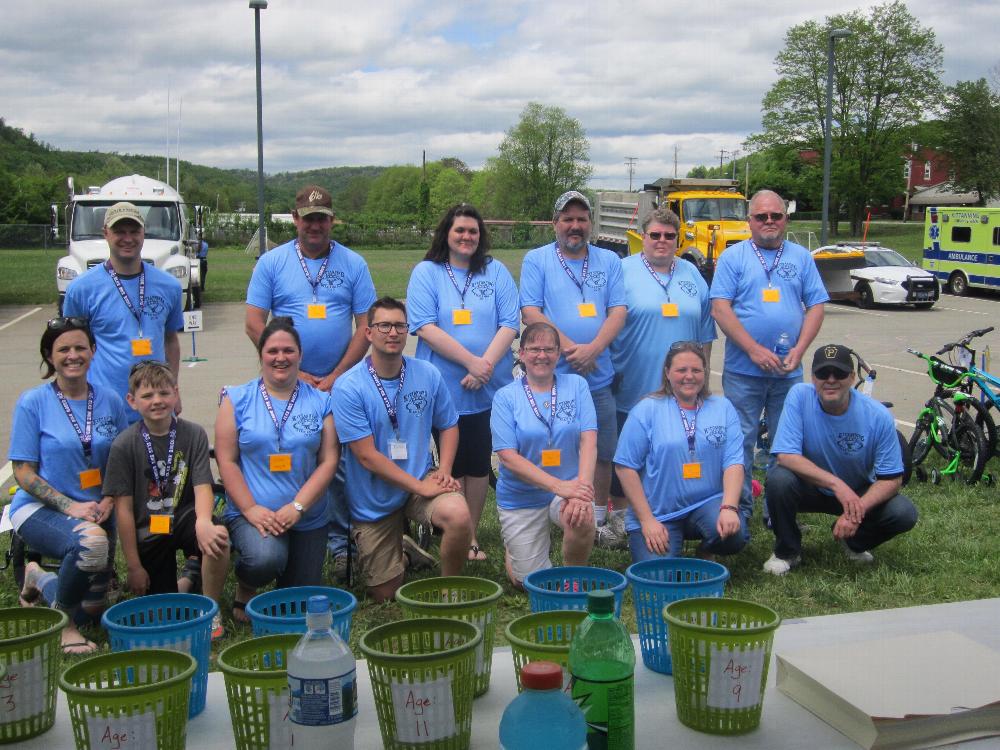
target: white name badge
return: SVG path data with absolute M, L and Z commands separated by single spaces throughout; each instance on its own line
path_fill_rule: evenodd
M 390 458 L 394 460 L 406 460 L 408 456 L 407 449 L 407 445 L 405 442 L 397 440 L 391 440 L 389 443 Z

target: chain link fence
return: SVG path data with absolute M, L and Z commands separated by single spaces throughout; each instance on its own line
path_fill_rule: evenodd
M 50 226 L 46 224 L 42 225 L 28 224 L 0 224 L 0 249 L 41 248 L 53 248 L 64 247 L 65 243 L 58 240 L 53 240 Z

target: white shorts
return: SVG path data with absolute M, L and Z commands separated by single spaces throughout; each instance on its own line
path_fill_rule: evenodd
M 549 556 L 551 547 L 550 524 L 562 528 L 560 520 L 560 506 L 564 498 L 555 496 L 547 507 L 507 510 L 498 507 L 498 513 L 502 537 L 515 579 L 522 582 L 530 572 L 551 568 L 552 564 Z

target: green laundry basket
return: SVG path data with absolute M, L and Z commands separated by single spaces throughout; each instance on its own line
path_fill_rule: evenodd
M 452 576 L 416 580 L 406 584 L 397 590 L 395 597 L 406 617 L 444 617 L 462 620 L 476 625 L 482 633 L 482 639 L 476 650 L 476 671 L 474 696 L 478 697 L 488 691 L 490 681 L 495 632 L 496 607 L 503 588 L 494 581 L 473 577 Z
M 287 717 L 288 705 L 287 656 L 303 636 L 299 633 L 282 633 L 252 639 L 229 646 L 219 654 L 217 663 L 223 673 L 234 735 L 236 750 L 262 750 L 291 747 L 292 729 Z
M 69 621 L 67 615 L 58 610 L 41 607 L 25 608 L 0 608 L 0 664 L 7 672 L 0 682 L 0 703 L 5 709 L 0 714 L 0 744 L 23 741 L 49 731 L 55 722 L 57 680 L 60 655 L 61 631 Z
M 505 630 L 506 637 L 511 646 L 518 692 L 522 692 L 521 679 L 521 670 L 527 663 L 535 661 L 551 661 L 560 665 L 564 672 L 564 684 L 568 676 L 568 657 L 570 645 L 575 632 L 586 618 L 588 613 L 584 610 L 548 610 L 529 614 L 515 619 L 508 624 Z
M 476 625 L 459 620 L 442 618 L 417 618 L 381 625 L 368 631 L 361 637 L 360 646 L 368 661 L 369 672 L 383 744 L 386 750 L 466 750 L 470 747 L 473 691 L 475 671 L 475 651 L 483 637 Z
M 709 597 L 674 601 L 663 609 L 669 628 L 669 644 L 672 660 L 676 708 L 679 720 L 688 727 L 712 734 L 730 735 L 746 733 L 759 725 L 774 632 L 780 623 L 780 617 L 770 608 L 754 603 L 732 599 Z
M 164 649 L 139 649 L 109 653 L 86 659 L 65 669 L 59 680 L 60 687 L 66 693 L 76 748 L 80 750 L 106 746 L 132 747 L 153 750 L 184 750 L 193 677 L 197 667 L 197 660 L 187 653 Z

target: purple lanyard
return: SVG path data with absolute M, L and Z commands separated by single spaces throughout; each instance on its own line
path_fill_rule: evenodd
M 404 386 L 406 365 L 405 364 L 405 358 L 403 358 L 399 377 L 399 385 L 392 401 L 389 400 L 387 393 L 376 370 L 373 365 L 370 354 L 365 360 L 368 371 L 375 386 L 382 399 L 384 406 L 397 439 L 399 438 L 399 432 L 398 413 L 396 404 Z
M 784 243 L 779 247 L 776 254 L 772 265 L 770 269 L 768 269 L 767 264 L 761 252 L 754 241 L 750 239 L 750 244 L 756 255 L 766 274 L 769 288 L 771 288 L 771 275 L 776 268 L 780 260 L 784 247 Z
M 659 275 L 654 269 L 648 261 L 643 252 L 640 256 L 642 262 L 647 270 L 653 278 L 661 287 L 667 295 L 667 302 L 670 302 L 670 298 L 669 287 L 676 268 L 676 256 L 672 262 L 666 283 L 662 281 Z
M 282 448 L 281 441 L 283 428 L 291 414 L 298 397 L 301 383 L 297 382 L 293 391 L 288 400 L 280 422 L 277 417 L 269 395 L 262 379 L 260 379 L 258 385 L 259 390 L 263 399 L 266 409 L 276 429 L 278 450 L 280 452 Z
M 687 441 L 689 450 L 689 456 L 693 459 L 695 455 L 696 424 L 698 412 L 704 403 L 701 399 L 697 399 L 694 417 L 689 422 L 684 409 L 675 398 L 678 409 Z
M 117 273 L 109 260 L 104 262 L 104 268 L 113 281 L 121 297 L 133 316 L 137 321 L 139 328 L 139 337 L 142 338 L 142 316 L 144 308 L 145 298 L 145 280 L 144 265 L 140 269 L 139 275 L 138 298 L 138 312 L 129 297 Z
M 553 442 L 553 433 L 557 401 L 557 382 L 556 377 L 553 373 L 553 381 L 550 396 L 550 419 L 547 421 L 543 416 L 538 406 L 526 377 L 522 378 L 522 385 L 531 409 L 538 420 L 542 422 L 547 428 L 549 437 L 549 445 L 551 446 Z
M 580 291 L 582 300 L 586 303 L 584 288 L 588 277 L 589 257 L 589 249 L 583 259 L 582 272 L 582 282 L 577 279 L 564 257 L 557 243 L 555 245 L 555 251 L 560 264 L 565 272 Z
M 91 454 L 92 440 L 93 417 L 95 394 L 93 387 L 88 384 L 88 392 L 86 408 L 85 426 L 82 430 L 72 411 L 69 403 L 56 382 L 52 381 L 52 386 L 58 400 L 80 440 L 85 458 L 89 459 Z
M 334 243 L 331 241 L 329 252 L 321 265 L 315 281 L 309 271 L 303 255 L 300 248 L 299 242 L 296 240 L 294 247 L 301 267 L 306 278 L 312 289 L 314 303 L 318 301 L 317 291 L 319 284 L 324 276 L 327 267 L 334 248 Z
M 170 475 L 173 467 L 177 433 L 177 418 L 172 416 L 168 438 L 168 446 L 166 458 L 164 465 L 164 474 L 160 474 L 151 436 L 144 422 L 139 423 L 139 429 L 146 451 L 148 463 L 151 469 L 152 477 L 160 492 L 160 497 L 168 497 L 168 491 Z
M 472 279 L 472 275 L 471 272 L 467 272 L 464 288 L 463 290 L 459 290 L 459 286 L 451 264 L 445 260 L 444 266 L 453 285 L 457 293 L 459 293 L 461 301 L 461 308 L 465 309 L 464 299 L 470 287 Z

